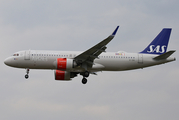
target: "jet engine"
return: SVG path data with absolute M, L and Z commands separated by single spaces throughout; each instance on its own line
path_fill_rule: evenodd
M 57 70 L 53 71 L 55 72 L 55 80 L 66 80 L 64 81 L 72 80 L 69 78 L 73 78 L 77 76 L 77 73 L 65 71 Z
M 57 58 L 57 60 L 55 64 L 56 65 L 56 69 L 59 70 L 66 70 L 74 68 L 77 64 L 76 63 L 73 59 L 61 58 Z

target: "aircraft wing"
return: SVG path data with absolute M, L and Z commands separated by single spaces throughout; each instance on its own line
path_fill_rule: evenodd
M 92 66 L 93 64 L 94 59 L 97 58 L 98 58 L 98 57 L 103 51 L 104 53 L 106 48 L 107 48 L 106 46 L 114 37 L 119 27 L 118 25 L 117 27 L 111 35 L 99 43 L 89 49 L 75 57 L 74 59 L 79 66 L 80 64 L 85 63 L 89 65 L 87 66 Z

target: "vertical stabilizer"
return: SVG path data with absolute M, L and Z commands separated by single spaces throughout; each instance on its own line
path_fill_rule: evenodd
M 170 28 L 164 28 L 157 36 L 142 52 L 139 53 L 150 54 L 161 54 L 166 53 L 167 49 L 170 36 L 171 32 L 172 29 Z

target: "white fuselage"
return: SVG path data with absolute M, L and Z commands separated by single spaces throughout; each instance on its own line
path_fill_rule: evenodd
M 91 74 L 97 74 L 94 72 L 101 71 L 119 71 L 130 70 L 147 67 L 161 64 L 176 60 L 174 58 L 170 57 L 176 50 L 167 51 L 168 42 L 170 37 L 171 28 L 166 28 L 161 31 L 157 36 L 142 52 L 138 53 L 115 52 L 106 52 L 107 47 L 106 46 L 114 37 L 119 27 L 118 25 L 113 33 L 103 40 L 97 44 L 83 52 L 67 51 L 49 51 L 31 50 L 27 50 L 18 52 L 13 55 L 5 60 L 4 63 L 9 66 L 19 68 L 25 68 L 27 73 L 25 76 L 26 80 L 29 76 L 29 69 L 50 69 L 54 70 L 55 80 L 70 80 L 75 77 L 79 74 L 83 76 L 82 83 L 84 84 L 88 83 L 86 78 Z
M 175 60 L 175 58 L 169 57 L 167 59 L 159 60 L 154 60 L 153 58 L 159 55 L 149 54 L 134 53 L 118 52 L 106 52 L 99 55 L 94 61 L 92 68 L 88 68 L 88 71 L 92 72 L 103 71 L 118 71 L 129 70 L 147 67 L 160 64 L 166 63 Z M 82 53 L 83 52 L 65 51 L 49 51 L 31 50 L 27 50 L 25 51 L 21 51 L 16 53 L 12 56 L 8 58 L 5 60 L 5 64 L 10 65 L 8 66 L 19 68 L 38 69 L 52 69 L 56 70 L 57 68 L 56 64 L 57 60 L 57 58 L 65 58 L 72 59 L 78 55 Z M 80 67 L 76 67 L 71 69 L 67 69 L 66 71 L 75 72 L 81 72 L 85 71 L 84 68 Z

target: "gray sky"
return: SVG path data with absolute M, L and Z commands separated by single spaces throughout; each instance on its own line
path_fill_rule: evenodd
M 62 119 L 64 120 L 69 119 L 77 120 L 82 119 L 88 120 L 95 119 L 110 120 L 108 119 L 137 120 L 170 120 L 178 120 L 179 116 L 178 112 L 179 110 L 179 80 L 179 69 L 177 61 L 161 65 L 143 69 L 121 72 L 104 72 L 100 73 L 96 76 L 92 75 L 88 78 L 88 82 L 85 86 L 81 84 L 81 76 L 76 77 L 70 82 L 54 81 L 54 71 L 50 70 L 30 70 L 30 78 L 26 81 L 24 77 L 26 70 L 22 69 L 11 68 L 4 65 L 4 59 L 17 51 L 29 49 L 46 50 L 70 50 L 83 51 L 91 47 L 105 38 L 114 31 L 117 25 L 120 25 L 118 32 L 113 40 L 107 46 L 107 51 L 115 51 L 140 52 L 149 44 L 164 27 L 172 28 L 172 32 L 169 45 L 167 50 L 178 50 L 179 40 L 178 31 L 179 33 L 179 13 L 179 1 L 175 0 L 125 0 L 89 0 L 91 1 L 77 0 L 73 1 L 67 0 L 53 0 L 49 1 L 45 0 L 0 0 L 0 41 L 1 45 L 0 50 L 1 57 L 0 62 L 0 114 L 0 119 L 7 120 L 15 119 L 22 120 L 42 119 L 44 120 L 55 119 L 53 120 Z M 172 55 L 179 59 L 177 51 Z

